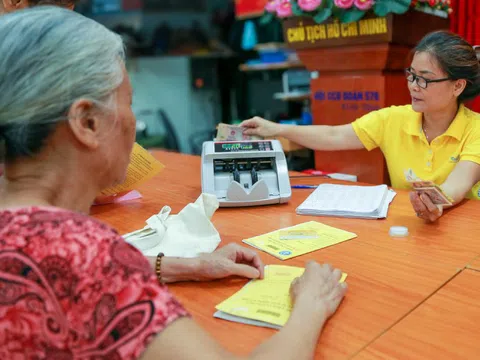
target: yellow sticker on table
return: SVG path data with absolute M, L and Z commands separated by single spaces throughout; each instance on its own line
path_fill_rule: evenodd
M 135 142 L 130 158 L 130 162 L 128 166 L 125 181 L 121 184 L 115 185 L 101 191 L 101 195 L 108 196 L 133 190 L 146 181 L 149 180 L 159 173 L 164 167 L 157 159 L 141 146 Z
M 248 239 L 243 240 L 243 242 L 268 253 L 279 259 L 284 260 L 288 259 L 343 242 L 355 238 L 356 234 L 339 229 L 314 221 L 304 223 Z
M 290 287 L 293 280 L 303 274 L 305 270 L 304 268 L 279 265 L 270 265 L 265 267 L 265 275 L 263 280 L 253 280 L 246 284 L 243 288 L 226 300 L 216 306 L 216 309 L 228 314 L 247 319 L 255 320 L 279 326 L 285 325 L 292 311 L 292 304 L 290 294 Z M 344 272 L 340 282 L 344 282 L 347 276 Z

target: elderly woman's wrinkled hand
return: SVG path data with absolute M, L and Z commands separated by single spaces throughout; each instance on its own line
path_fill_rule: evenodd
M 443 214 L 443 207 L 435 205 L 427 194 L 424 193 L 420 194 L 416 192 L 410 192 L 410 200 L 415 212 L 418 217 L 423 219 L 428 222 L 434 222 L 440 218 Z
M 231 276 L 238 276 L 252 279 L 263 278 L 264 274 L 264 265 L 256 251 L 241 246 L 236 244 L 230 244 L 221 248 L 210 254 L 203 254 L 198 257 L 199 263 L 199 269 L 196 275 L 196 280 L 201 281 L 212 280 L 224 278 Z
M 306 266 L 304 274 L 300 277 L 295 279 L 291 285 L 290 292 L 293 300 L 296 304 L 302 297 L 314 302 L 314 305 L 319 305 L 325 313 L 326 319 L 334 314 L 346 293 L 348 287 L 346 283 L 339 283 L 342 276 L 342 271 L 333 268 L 328 264 L 321 265 L 313 261 L 309 261 Z

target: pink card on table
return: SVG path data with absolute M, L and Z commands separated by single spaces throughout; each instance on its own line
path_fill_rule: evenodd
M 103 200 L 100 203 L 94 202 L 93 206 L 94 205 L 98 205 L 115 204 L 133 200 L 140 199 L 142 198 L 142 196 L 138 191 L 134 190 L 133 190 L 121 196 L 114 196 L 108 197 L 108 199 L 107 200 Z

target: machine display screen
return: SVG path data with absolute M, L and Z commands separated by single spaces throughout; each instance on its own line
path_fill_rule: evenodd
M 271 151 L 273 148 L 271 141 L 256 141 L 252 142 L 244 141 L 239 142 L 218 142 L 214 143 L 215 152 L 220 153 L 230 152 L 249 151 Z

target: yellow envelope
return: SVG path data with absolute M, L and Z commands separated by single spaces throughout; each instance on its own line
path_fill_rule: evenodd
M 293 280 L 302 275 L 305 269 L 303 268 L 279 265 L 270 265 L 265 267 L 265 275 L 263 280 L 253 280 L 248 283 L 240 290 L 232 296 L 215 307 L 219 312 L 215 313 L 215 317 L 248 324 L 271 327 L 277 328 L 285 325 L 290 316 L 292 309 L 292 304 L 290 296 L 290 286 Z M 347 276 L 344 272 L 340 282 L 344 282 Z M 241 319 L 248 319 L 256 321 L 254 322 L 244 321 Z
M 356 234 L 342 230 L 314 221 L 308 222 L 248 239 L 243 240 L 243 242 L 268 253 L 281 260 L 289 259 L 298 256 L 345 241 L 355 238 Z M 313 236 L 308 234 L 317 234 Z M 287 236 L 290 232 L 291 236 Z
M 160 172 L 165 167 L 139 144 L 135 143 L 130 158 L 130 163 L 127 169 L 126 179 L 123 183 L 108 188 L 101 191 L 101 195 L 108 196 L 133 190 L 146 181 L 152 178 Z

